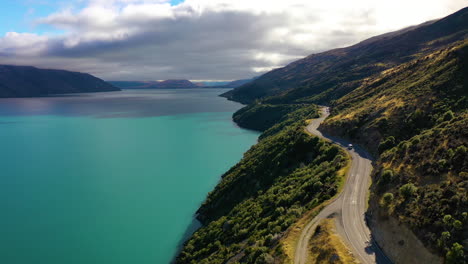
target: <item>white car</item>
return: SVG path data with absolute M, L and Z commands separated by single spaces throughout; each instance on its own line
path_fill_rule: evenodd
M 348 148 L 349 150 L 353 149 L 353 145 L 352 144 L 348 144 Z

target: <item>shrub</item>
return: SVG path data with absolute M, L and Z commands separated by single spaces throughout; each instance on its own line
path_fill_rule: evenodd
M 453 119 L 454 118 L 454 114 L 453 112 L 449 110 L 450 111 L 445 112 L 445 114 L 443 116 L 443 120 L 445 121 L 449 121 Z
M 314 183 L 313 188 L 316 192 L 317 191 L 321 189 L 323 185 L 324 184 L 320 181 L 318 181 Z
M 458 264 L 465 263 L 464 260 L 464 249 L 462 245 L 458 243 L 454 243 L 447 253 L 446 256 L 446 263 L 449 264 Z
M 437 242 L 439 247 L 442 249 L 444 249 L 446 246 L 447 242 L 451 237 L 451 236 L 450 232 L 445 231 L 441 233 L 441 237 L 439 238 Z
M 410 183 L 403 185 L 399 190 L 401 195 L 406 199 L 410 198 L 417 190 L 417 188 L 414 184 Z
M 447 163 L 446 159 L 441 159 L 438 161 L 438 165 L 440 169 L 444 169 L 446 167 Z
M 443 222 L 445 225 L 446 226 L 451 226 L 452 221 L 453 219 L 451 215 L 445 215 L 443 218 Z
M 392 178 L 393 180 L 394 174 L 393 172 L 394 171 L 386 169 L 388 170 L 384 170 L 382 174 L 382 181 L 381 179 L 382 184 L 386 184 L 390 182 L 391 182 Z
M 382 197 L 381 201 L 381 205 L 384 207 L 388 207 L 394 199 L 394 195 L 391 193 L 385 193 Z
M 379 144 L 378 149 L 379 153 L 383 153 L 384 151 L 389 149 L 395 146 L 395 138 L 392 136 L 388 136 L 384 141 Z
M 457 220 L 456 219 L 453 223 L 453 227 L 458 230 L 462 229 L 463 225 L 461 221 Z

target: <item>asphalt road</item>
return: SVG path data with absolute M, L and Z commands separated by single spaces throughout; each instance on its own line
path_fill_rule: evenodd
M 323 106 L 321 117 L 313 120 L 306 128 L 309 132 L 343 147 L 349 154 L 352 159 L 351 166 L 347 174 L 347 180 L 342 192 L 312 220 L 307 224 L 302 232 L 296 248 L 294 264 L 303 264 L 307 263 L 309 241 L 314 232 L 317 225 L 322 219 L 329 218 L 336 218 L 337 226 L 337 231 L 342 238 L 352 251 L 357 259 L 363 263 L 392 263 L 385 255 L 378 246 L 371 238 L 371 233 L 365 221 L 365 212 L 367 204 L 366 198 L 370 182 L 370 176 L 372 169 L 372 158 L 367 152 L 357 146 L 348 150 L 348 146 L 351 142 L 322 134 L 318 129 L 319 125 L 329 116 L 329 109 Z

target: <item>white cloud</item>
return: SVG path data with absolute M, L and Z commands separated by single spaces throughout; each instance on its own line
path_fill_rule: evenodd
M 72 6 L 40 19 L 36 23 L 52 25 L 65 31 L 63 35 L 53 36 L 11 32 L 0 38 L 0 59 L 5 62 L 86 71 L 107 79 L 155 79 L 178 78 L 203 79 L 233 79 L 249 77 L 284 64 L 303 56 L 328 49 L 349 45 L 374 35 L 445 16 L 465 6 L 466 0 L 390 0 L 287 0 L 188 0 L 174 7 L 166 0 L 80 0 L 84 7 L 79 10 Z
M 47 47 L 48 38 L 45 36 L 40 36 L 36 34 L 24 33 L 9 32 L 5 34 L 5 36 L 0 38 L 0 55 L 2 54 L 6 55 L 10 57 L 15 56 L 28 56 L 35 55 L 39 54 L 44 51 Z

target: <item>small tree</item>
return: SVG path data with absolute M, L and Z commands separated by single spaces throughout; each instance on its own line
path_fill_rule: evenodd
M 322 188 L 323 184 L 321 181 L 318 181 L 313 184 L 313 189 L 314 191 L 318 191 Z
M 441 249 L 445 249 L 447 245 L 447 243 L 449 240 L 451 236 L 450 232 L 445 231 L 441 233 L 441 236 L 438 240 L 438 245 Z
M 405 198 L 405 200 L 409 198 L 417 191 L 417 187 L 413 184 L 411 183 L 410 183 L 403 185 L 399 190 L 401 195 Z
M 389 206 L 394 199 L 394 195 L 391 193 L 385 193 L 382 197 L 381 204 L 382 206 L 387 207 Z
M 446 263 L 449 264 L 455 264 L 464 263 L 464 250 L 462 245 L 458 243 L 454 243 L 447 253 L 446 256 Z
M 454 113 L 450 110 L 446 112 L 445 111 L 443 118 L 444 121 L 449 121 L 453 119 L 454 117 Z
M 467 212 L 463 212 L 462 215 L 462 220 L 466 222 L 468 219 L 468 213 Z
M 443 218 L 443 222 L 446 227 L 450 227 L 453 219 L 451 215 L 445 215 Z
M 392 178 L 393 180 L 394 174 L 392 170 L 384 170 L 382 174 L 382 184 L 386 184 L 390 182 L 391 182 Z
M 458 220 L 455 220 L 453 223 L 453 227 L 457 230 L 461 230 L 463 226 L 462 222 Z
M 395 146 L 395 138 L 393 136 L 389 136 L 383 141 L 379 144 L 378 149 L 379 153 L 383 153 L 384 151 L 389 149 Z

